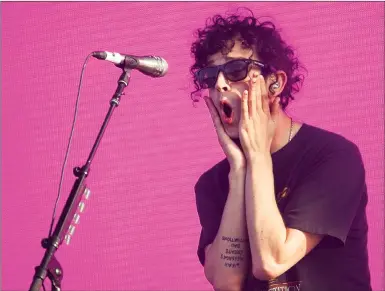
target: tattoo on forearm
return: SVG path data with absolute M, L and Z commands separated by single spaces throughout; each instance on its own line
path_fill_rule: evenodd
M 226 267 L 233 268 L 237 268 L 241 267 L 241 262 L 245 261 L 244 260 L 244 253 L 243 246 L 241 247 L 244 243 L 248 241 L 247 239 L 222 236 L 222 240 L 230 243 L 229 247 L 225 250 L 225 254 L 221 253 L 221 258 L 224 262 L 224 266 Z
M 222 240 L 227 241 L 234 243 L 243 242 L 247 242 L 248 240 L 249 239 L 241 238 L 235 238 L 224 236 L 222 236 Z

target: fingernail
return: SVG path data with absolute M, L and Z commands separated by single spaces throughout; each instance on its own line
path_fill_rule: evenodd
M 255 83 L 257 82 L 257 78 L 253 77 L 255 78 L 252 78 L 252 82 Z

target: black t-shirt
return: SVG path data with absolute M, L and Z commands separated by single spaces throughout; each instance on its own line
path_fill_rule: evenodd
M 367 193 L 365 179 L 365 172 L 360 153 L 356 145 L 339 135 L 303 123 L 303 125 L 290 143 L 272 155 L 276 200 L 286 227 L 301 230 L 306 232 L 325 235 L 324 239 L 307 255 L 288 271 L 270 282 L 256 280 L 249 269 L 243 290 L 265 291 L 371 291 L 367 249 L 367 233 L 368 229 L 365 210 L 367 202 Z M 204 248 L 214 240 L 218 230 L 229 190 L 228 174 L 230 169 L 227 160 L 223 160 L 202 175 L 195 186 L 197 208 L 202 229 L 198 249 L 199 261 L 204 264 Z

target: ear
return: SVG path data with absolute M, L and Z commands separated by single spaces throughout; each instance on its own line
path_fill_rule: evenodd
M 287 76 L 285 72 L 281 70 L 280 70 L 270 75 L 269 76 L 266 82 L 266 85 L 268 89 L 269 95 L 271 97 L 275 97 L 279 96 L 285 87 L 287 82 Z

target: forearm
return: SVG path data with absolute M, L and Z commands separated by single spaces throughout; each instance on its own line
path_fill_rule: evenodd
M 274 178 L 272 168 L 271 156 L 259 156 L 247 167 L 245 187 L 246 211 L 248 233 L 252 257 L 253 269 L 253 273 L 262 279 L 265 277 L 271 277 L 270 272 L 274 273 L 275 264 L 280 260 L 280 253 L 286 241 L 286 228 L 275 199 L 274 186 Z
M 205 274 L 216 290 L 240 290 L 249 264 L 249 248 L 247 231 L 246 227 L 245 204 L 244 196 L 245 184 L 245 170 L 234 173 L 230 171 L 229 178 L 229 194 L 224 209 L 219 229 L 215 239 L 212 244 L 207 254 L 205 262 Z

